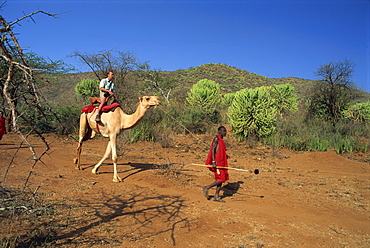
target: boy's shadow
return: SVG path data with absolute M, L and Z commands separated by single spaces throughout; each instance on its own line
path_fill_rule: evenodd
M 241 184 L 245 183 L 242 181 L 237 181 L 239 182 L 231 183 L 229 182 L 227 185 L 223 186 L 221 190 L 223 191 L 223 198 L 232 196 L 237 193 L 241 185 Z

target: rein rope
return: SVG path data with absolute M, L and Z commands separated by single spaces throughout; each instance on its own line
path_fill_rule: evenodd
M 194 137 L 204 145 L 208 148 L 209 144 L 207 144 L 202 140 L 201 140 L 192 132 L 187 128 L 179 121 L 175 118 L 173 117 L 164 110 L 161 106 L 156 106 L 160 109 L 168 116 L 176 122 L 186 130 Z

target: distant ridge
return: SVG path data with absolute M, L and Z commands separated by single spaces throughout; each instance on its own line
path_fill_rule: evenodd
M 212 80 L 221 85 L 221 90 L 223 94 L 235 92 L 245 88 L 253 88 L 263 86 L 269 86 L 277 84 L 283 84 L 288 83 L 294 86 L 298 96 L 303 95 L 307 95 L 307 92 L 316 81 L 312 80 L 289 77 L 276 79 L 267 77 L 231 66 L 219 63 L 210 63 L 194 67 L 172 71 L 164 71 L 160 72 L 163 77 L 168 80 L 171 80 L 174 87 L 172 94 L 183 94 L 194 84 L 203 79 L 207 79 Z M 97 79 L 92 72 L 85 72 L 83 73 L 53 74 L 49 76 L 52 83 L 43 89 L 48 99 L 49 98 L 56 102 L 61 102 L 65 104 L 70 104 L 76 101 L 75 85 L 84 79 Z M 370 93 L 359 91 L 361 101 L 366 101 L 370 99 Z M 135 82 L 139 80 L 131 76 L 126 79 L 131 80 Z

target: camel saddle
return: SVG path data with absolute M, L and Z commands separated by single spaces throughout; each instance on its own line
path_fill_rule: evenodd
M 91 103 L 90 105 L 83 108 L 82 108 L 81 112 L 86 113 L 90 113 L 97 109 L 100 103 L 100 98 L 96 97 L 90 97 L 90 101 Z M 108 101 L 107 105 L 103 106 L 102 111 L 103 112 L 107 112 L 114 111 L 118 106 L 119 108 L 120 104 L 114 101 L 114 98 L 112 103 L 112 101 Z

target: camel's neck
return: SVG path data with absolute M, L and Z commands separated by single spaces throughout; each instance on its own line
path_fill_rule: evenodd
M 121 129 L 130 129 L 136 126 L 144 116 L 146 112 L 150 107 L 145 107 L 143 106 L 139 103 L 137 108 L 135 112 L 133 114 L 129 115 L 128 115 L 124 113 L 123 114 L 121 117 Z

